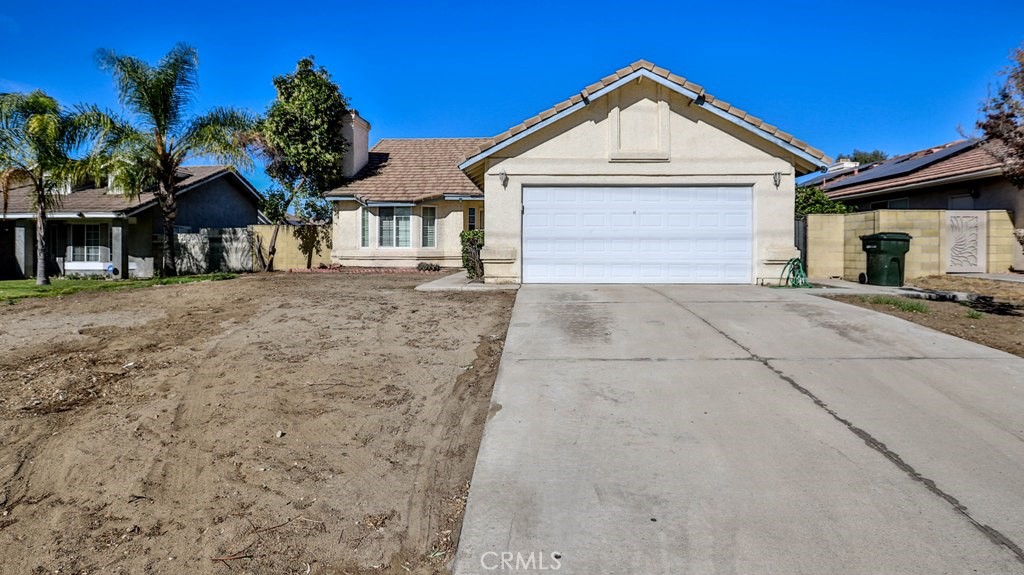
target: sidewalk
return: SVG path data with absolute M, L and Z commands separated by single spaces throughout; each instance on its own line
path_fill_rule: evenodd
M 467 272 L 463 270 L 420 285 L 414 288 L 419 291 L 435 292 L 440 291 L 485 291 L 516 290 L 520 288 L 519 284 L 507 285 L 486 284 L 478 282 L 473 282 L 469 280 Z

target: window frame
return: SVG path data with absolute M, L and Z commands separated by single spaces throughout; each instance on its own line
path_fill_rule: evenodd
M 438 245 L 437 207 L 432 205 L 425 205 L 420 207 L 420 247 L 428 249 L 436 249 Z M 427 229 L 426 224 L 427 220 L 425 210 L 433 211 L 430 219 L 433 236 L 431 245 L 427 245 L 426 238 L 426 233 Z
M 371 217 L 370 209 L 366 206 L 360 206 L 360 239 L 359 248 L 369 248 L 371 244 Z
M 102 239 L 103 223 L 76 223 L 70 225 L 69 242 L 71 246 L 70 262 L 102 262 L 102 248 L 107 246 Z M 89 243 L 92 239 L 94 244 Z
M 467 230 L 477 230 L 477 222 L 478 216 L 476 207 L 468 207 L 467 210 Z
M 387 249 L 406 249 L 412 247 L 411 237 L 412 235 L 412 208 L 407 206 L 383 206 L 377 208 L 378 228 L 378 236 L 377 247 Z M 390 235 L 392 240 L 390 244 L 385 244 L 385 232 L 384 225 L 390 221 L 391 225 Z M 400 234 L 400 222 L 402 218 L 406 222 L 405 235 L 405 245 L 401 243 L 402 238 Z M 390 215 L 384 215 L 386 210 Z

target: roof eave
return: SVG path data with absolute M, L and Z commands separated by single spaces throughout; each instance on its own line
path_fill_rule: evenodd
M 571 114 L 587 106 L 589 102 L 601 97 L 640 77 L 649 79 L 676 92 L 691 100 L 691 105 L 695 105 L 780 147 L 813 167 L 807 173 L 812 172 L 816 169 L 828 168 L 828 157 L 818 158 L 772 134 L 770 134 L 742 119 L 716 107 L 705 100 L 697 100 L 700 94 L 656 74 L 643 67 L 622 77 L 608 85 L 590 94 L 585 98 L 548 118 L 467 159 L 458 165 L 464 171 L 481 161 Z
M 844 195 L 841 188 L 837 190 L 830 190 L 825 193 L 832 198 L 838 200 L 844 200 L 857 199 L 899 192 L 916 190 L 925 188 L 999 176 L 1003 174 L 1002 168 L 996 167 L 980 171 L 957 175 L 931 180 L 861 192 Z

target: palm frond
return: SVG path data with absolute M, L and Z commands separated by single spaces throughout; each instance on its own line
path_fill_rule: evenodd
M 176 152 L 183 155 L 203 157 L 241 169 L 249 169 L 254 164 L 247 151 L 247 144 L 252 141 L 252 133 L 256 120 L 252 115 L 242 111 L 229 108 L 217 108 L 192 120 L 180 138 Z
M 101 68 L 114 74 L 120 103 L 137 115 L 139 119 L 163 137 L 171 137 L 179 127 L 198 86 L 198 55 L 195 49 L 185 44 L 178 44 L 154 66 L 134 57 L 118 54 L 111 50 L 99 50 L 96 56 Z

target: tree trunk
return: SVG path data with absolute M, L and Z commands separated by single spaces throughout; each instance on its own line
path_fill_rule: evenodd
M 276 251 L 276 242 L 282 222 L 278 220 L 275 224 L 268 247 L 268 256 L 263 269 L 263 272 L 272 271 L 274 258 Z M 288 198 L 283 207 L 284 217 L 287 215 L 287 210 L 296 197 L 297 192 L 293 190 L 289 194 Z
M 47 255 L 47 215 L 45 205 L 45 190 L 37 190 L 36 206 L 36 285 L 39 286 L 51 285 L 47 272 L 47 264 L 48 260 Z
M 163 220 L 163 257 L 161 273 L 162 277 L 172 277 L 177 275 L 176 239 L 174 231 L 176 216 L 176 199 L 173 192 L 174 182 L 172 181 L 169 186 L 165 181 L 160 183 L 158 194 L 158 202 L 160 206 Z

